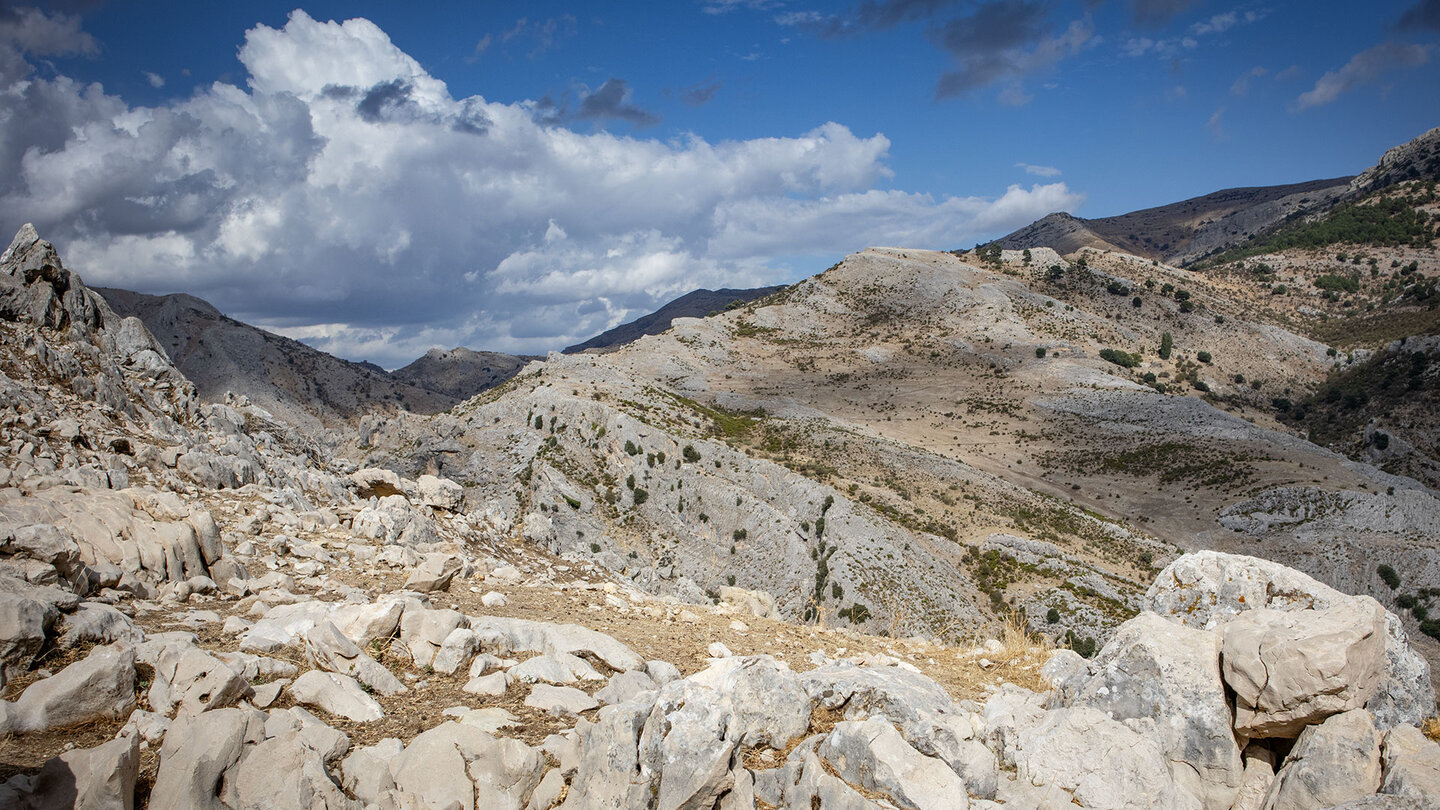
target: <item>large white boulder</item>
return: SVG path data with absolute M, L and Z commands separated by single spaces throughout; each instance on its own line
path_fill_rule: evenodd
M 818 755 L 829 762 L 846 782 L 888 795 L 899 807 L 917 810 L 965 810 L 969 805 L 965 782 L 942 761 L 922 754 L 909 745 L 891 723 L 876 715 L 865 721 L 848 721 L 837 724 L 818 749 Z
M 1383 607 L 1368 597 L 1351 604 L 1323 609 L 1291 612 L 1262 609 L 1245 612 L 1225 625 L 1222 664 L 1225 680 L 1236 694 L 1235 731 L 1249 737 L 1296 737 L 1305 726 L 1320 722 L 1331 715 L 1362 707 L 1377 688 L 1384 662 L 1385 626 Z
M 1200 551 L 1178 557 L 1159 574 L 1146 593 L 1143 608 L 1192 627 L 1217 630 L 1242 613 L 1261 608 L 1286 611 L 1304 611 L 1356 604 L 1367 597 L 1348 596 L 1302 573 L 1270 560 L 1213 551 Z M 1428 663 L 1411 646 L 1400 619 L 1387 611 L 1383 669 L 1380 683 L 1367 703 L 1382 731 L 1399 724 L 1417 725 L 1434 713 L 1435 695 Z
M 1019 779 L 1038 785 L 1054 784 L 1070 792 L 1081 806 L 1098 810 L 1199 810 L 1200 800 L 1178 786 L 1171 777 L 1166 756 L 1157 743 L 1088 706 L 1050 710 L 1039 722 L 1020 731 L 1015 758 Z
M 1415 726 L 1401 725 L 1390 730 L 1385 736 L 1382 754 L 1383 780 L 1379 792 L 1389 795 L 1415 799 L 1430 807 L 1440 807 L 1440 745 L 1429 739 Z
M 1102 711 L 1115 720 L 1146 722 L 1147 735 L 1159 743 L 1175 782 L 1201 800 L 1206 810 L 1229 810 L 1244 774 L 1240 745 L 1232 729 L 1232 716 L 1221 675 L 1221 638 L 1218 633 L 1187 627 L 1147 612 L 1124 623 L 1089 666 L 1088 672 L 1068 679 L 1062 694 L 1065 705 L 1086 706 Z
M 1368 712 L 1361 708 L 1330 716 L 1322 723 L 1306 728 L 1300 735 L 1277 775 L 1266 801 L 1265 810 L 1311 810 L 1339 804 L 1375 793 L 1381 784 L 1380 737 Z
M 97 720 L 125 719 L 135 707 L 135 653 L 132 647 L 96 647 L 86 658 L 71 664 L 54 675 L 31 684 L 15 702 L 0 701 L 0 734 L 19 734 L 67 727 Z

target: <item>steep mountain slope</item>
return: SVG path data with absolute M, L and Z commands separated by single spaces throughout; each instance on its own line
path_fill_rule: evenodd
M 1253 319 L 1205 276 L 1120 254 L 1086 250 L 1072 263 L 1045 249 L 1004 253 L 996 265 L 924 250 L 871 249 L 771 297 L 704 319 L 679 319 L 670 330 L 608 354 L 559 356 L 447 415 L 371 424 L 364 461 L 415 474 L 430 465 L 473 488 L 531 540 L 559 553 L 590 559 L 648 590 L 695 598 L 731 583 L 772 593 L 786 617 L 946 637 L 1022 609 L 1032 628 L 1100 640 L 1135 610 L 1144 581 L 1179 547 L 1244 551 L 1292 564 L 1342 589 L 1394 599 L 1374 569 L 1380 561 L 1423 579 L 1440 575 L 1440 499 L 1420 484 L 1345 458 L 1300 438 L 1270 415 L 1271 398 L 1310 391 L 1334 363 L 1325 346 Z
M 780 290 L 780 286 L 746 289 L 695 290 L 664 305 L 656 311 L 630 322 L 620 325 L 582 343 L 565 348 L 564 353 L 575 353 L 593 349 L 602 350 L 629 344 L 645 335 L 658 334 L 669 329 L 674 319 L 684 317 L 702 317 L 713 312 L 725 310 L 738 302 L 743 303 L 765 297 Z
M 520 356 L 458 347 L 447 351 L 435 347 L 409 365 L 390 373 L 391 377 L 400 382 L 463 400 L 489 389 L 513 377 L 527 363 L 540 357 Z
M 96 288 L 119 314 L 141 318 L 176 365 L 194 384 L 202 399 L 220 402 L 227 391 L 239 394 L 293 424 L 309 428 L 337 425 L 371 412 L 403 409 L 420 413 L 434 412 L 451 406 L 460 398 L 395 379 L 371 367 L 346 361 L 295 341 L 228 318 L 203 300 L 185 294 L 154 296 L 110 288 Z
M 1118 250 L 1151 259 L 1182 265 L 1225 247 L 1236 244 L 1301 211 L 1320 210 L 1350 191 L 1350 176 L 1288 185 L 1228 189 L 1166 205 L 1105 218 L 1085 219 L 1062 213 L 1052 214 L 995 241 L 1003 249 L 1050 247 L 1066 254 L 1083 247 Z

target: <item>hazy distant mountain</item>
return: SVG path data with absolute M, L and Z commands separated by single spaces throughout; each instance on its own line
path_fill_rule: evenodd
M 563 353 L 576 353 L 591 349 L 611 349 L 628 344 L 645 335 L 661 334 L 669 329 L 673 320 L 680 317 L 702 317 L 714 312 L 722 311 L 736 301 L 744 303 L 770 295 L 782 289 L 784 285 L 746 289 L 696 290 L 667 303 L 655 312 L 616 327 L 584 342 L 565 348 Z
M 391 373 L 391 377 L 397 380 L 463 400 L 495 386 L 513 377 L 527 363 L 539 357 L 522 356 L 457 347 L 447 351 L 435 347 L 410 364 Z
M 456 404 L 457 398 L 392 378 L 376 366 L 345 361 L 299 342 L 263 330 L 228 317 L 206 301 L 186 294 L 155 296 L 114 288 L 95 288 L 119 315 L 140 317 L 177 366 L 194 384 L 202 398 L 213 401 L 223 398 L 226 390 L 247 396 L 252 402 L 298 425 L 333 424 L 371 411 L 401 408 L 422 413 L 434 413 Z

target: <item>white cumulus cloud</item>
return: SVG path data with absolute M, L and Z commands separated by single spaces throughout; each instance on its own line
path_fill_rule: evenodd
M 157 292 L 184 291 L 210 299 L 228 313 L 349 357 L 399 366 L 436 344 L 533 353 L 579 341 L 695 288 L 771 284 L 819 269 L 821 260 L 877 243 L 950 248 L 998 234 L 1082 200 L 1062 183 L 1010 188 L 998 197 L 935 197 L 888 188 L 890 140 L 829 122 L 790 136 L 714 142 L 693 135 L 665 140 L 576 131 L 546 118 L 539 102 L 498 103 L 479 96 L 458 98 L 370 21 L 322 22 L 296 11 L 283 28 L 254 27 L 239 52 L 247 77 L 244 87 L 221 82 L 161 107 L 133 106 L 97 85 L 37 76 L 27 61 L 43 41 L 48 52 L 92 53 L 96 48 L 72 18 L 26 16 L 23 23 L 49 36 L 22 51 L 14 34 L 0 30 L 0 70 L 9 79 L 0 90 L 0 226 L 12 229 L 32 220 L 88 281 Z

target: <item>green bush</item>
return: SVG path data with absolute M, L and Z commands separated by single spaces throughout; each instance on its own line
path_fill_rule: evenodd
M 1391 590 L 1397 589 L 1401 583 L 1401 577 L 1392 566 L 1383 563 L 1377 566 L 1377 573 L 1382 580 Z
M 633 502 L 635 506 L 639 506 L 645 503 L 648 499 L 649 495 L 648 491 L 642 488 L 636 488 L 633 492 Z
M 538 431 L 538 429 L 543 429 L 544 423 L 543 416 L 537 416 L 535 419 L 535 427 Z
M 1199 362 L 1209 364 L 1213 361 L 1213 357 L 1210 352 L 1202 350 L 1196 353 L 1196 358 Z
M 690 463 L 697 462 L 701 459 L 701 454 L 691 445 L 687 444 L 682 451 L 682 456 L 685 461 Z
M 1047 611 L 1046 618 L 1047 622 L 1051 624 L 1059 622 L 1060 616 L 1058 609 L 1052 607 Z
M 1035 352 L 1035 358 L 1042 358 L 1046 357 L 1047 353 L 1047 349 L 1044 347 L 1036 347 Z
M 1168 360 L 1171 356 L 1173 349 L 1174 342 L 1172 334 L 1165 331 L 1162 335 L 1158 354 L 1160 358 Z
M 1103 359 L 1126 368 L 1133 368 L 1138 366 L 1141 361 L 1140 355 L 1128 353 L 1118 349 L 1110 348 L 1106 348 L 1099 351 L 1099 356 Z
M 638 455 L 643 451 L 632 440 L 626 440 L 624 447 L 624 452 L 629 455 L 634 456 Z
M 1343 276 L 1332 274 L 1324 274 L 1315 279 L 1314 286 L 1320 289 L 1331 291 L 1358 292 L 1360 287 L 1359 277 L 1349 276 Z

